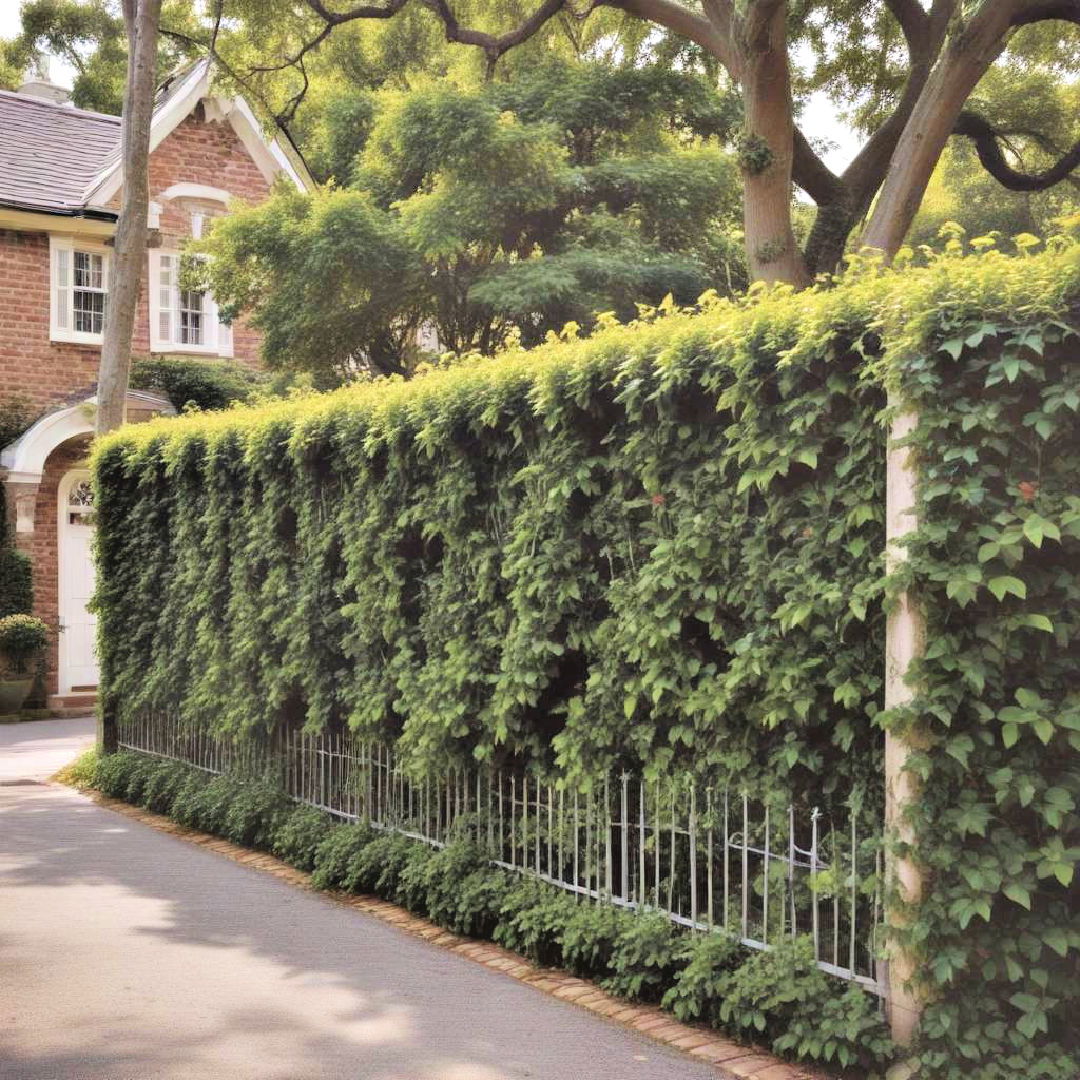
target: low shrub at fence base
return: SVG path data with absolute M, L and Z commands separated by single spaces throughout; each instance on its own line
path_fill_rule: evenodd
M 811 941 L 798 937 L 765 953 L 748 950 L 721 933 L 687 933 L 659 912 L 632 913 L 572 896 L 555 888 L 488 865 L 484 852 L 465 835 L 440 849 L 363 824 L 337 824 L 325 813 L 290 801 L 275 783 L 218 776 L 174 762 L 129 751 L 98 758 L 93 767 L 93 785 L 105 794 L 166 814 L 188 826 L 269 851 L 289 864 L 312 872 L 315 887 L 376 894 L 457 933 L 492 939 L 538 963 L 562 966 L 626 998 L 662 1004 L 683 1021 L 700 1021 L 749 1040 L 770 1043 L 775 1052 L 798 1059 L 854 1069 L 859 1078 L 887 1062 L 892 1051 L 877 999 L 859 988 L 835 983 L 815 965 Z

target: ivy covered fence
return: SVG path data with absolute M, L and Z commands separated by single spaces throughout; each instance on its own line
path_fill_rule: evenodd
M 524 769 L 573 789 L 625 768 L 654 779 L 678 770 L 756 792 L 777 807 L 815 805 L 880 822 L 884 731 L 917 748 L 908 763 L 921 782 L 908 855 L 924 873 L 923 896 L 890 930 L 918 959 L 916 995 L 925 1003 L 917 1054 L 929 1077 L 1075 1077 L 1080 930 L 1073 891 L 1079 853 L 1080 496 L 1076 484 L 1080 421 L 1080 250 L 1065 244 L 1043 255 L 942 258 L 923 269 L 886 272 L 862 265 L 840 287 L 715 304 L 699 316 L 677 314 L 393 383 L 249 410 L 142 425 L 104 439 L 95 450 L 104 710 L 113 723 L 169 713 L 189 728 L 236 740 L 301 728 L 388 741 L 417 774 L 450 761 Z M 889 392 L 914 407 L 919 521 L 904 562 L 890 577 L 884 567 L 884 491 Z M 914 672 L 912 702 L 883 711 L 885 608 L 904 589 L 924 614 L 928 645 Z

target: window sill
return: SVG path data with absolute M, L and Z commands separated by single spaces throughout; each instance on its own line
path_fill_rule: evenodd
M 56 344 L 73 344 L 100 348 L 103 343 L 103 335 L 84 334 L 53 329 L 50 333 L 50 342 Z
M 150 352 L 155 355 L 181 355 L 225 360 L 234 358 L 232 353 L 222 353 L 213 347 L 202 347 L 187 345 L 178 345 L 154 343 Z

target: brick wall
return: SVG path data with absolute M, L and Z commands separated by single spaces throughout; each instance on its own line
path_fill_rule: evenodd
M 99 347 L 52 342 L 49 338 L 50 300 L 49 242 L 47 233 L 0 230 L 0 394 L 23 393 L 38 412 L 92 395 L 99 361 Z M 200 111 L 183 121 L 152 153 L 150 165 L 151 199 L 176 183 L 197 183 L 224 189 L 243 201 L 261 201 L 269 191 L 266 181 L 227 122 L 205 122 Z M 193 210 L 211 216 L 225 212 L 221 203 L 181 199 L 164 202 L 161 223 L 163 247 L 179 247 L 190 234 Z M 251 329 L 238 323 L 233 329 L 235 361 L 248 366 L 257 366 L 259 338 Z M 144 287 L 137 316 L 134 346 L 137 355 L 149 352 L 149 308 Z M 70 224 L 57 218 L 59 233 Z
M 78 395 L 87 397 L 95 385 L 99 354 L 98 348 L 64 343 L 52 343 L 49 339 L 50 309 L 50 281 L 49 242 L 47 234 L 0 230 L 0 394 L 18 393 L 29 398 L 37 411 L 52 403 L 66 401 Z

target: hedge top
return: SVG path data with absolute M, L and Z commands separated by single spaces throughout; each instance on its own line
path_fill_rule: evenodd
M 795 364 L 828 348 L 838 328 L 860 327 L 881 337 L 883 360 L 874 371 L 891 384 L 933 340 L 941 324 L 1006 315 L 1011 322 L 1042 321 L 1065 313 L 1080 295 L 1080 243 L 1059 237 L 1041 254 L 1025 254 L 1036 242 L 1034 237 L 1018 237 L 1021 256 L 1010 257 L 993 248 L 961 257 L 957 240 L 950 254 L 932 256 L 926 266 L 885 269 L 872 260 L 855 259 L 843 283 L 796 293 L 785 287 L 752 290 L 748 297 L 734 301 L 705 295 L 701 314 L 669 309 L 646 312 L 644 321 L 629 325 L 605 324 L 589 338 L 579 339 L 572 324 L 559 339 L 529 351 L 513 347 L 492 358 L 470 357 L 405 382 L 398 377 L 348 387 L 331 393 L 291 398 L 259 406 L 195 414 L 126 427 L 95 442 L 95 461 L 116 450 L 137 454 L 157 446 L 167 462 L 192 440 L 211 443 L 244 435 L 250 447 L 263 435 L 288 429 L 295 449 L 321 427 L 347 418 L 358 425 L 369 450 L 408 431 L 420 442 L 439 442 L 439 432 L 464 419 L 481 428 L 495 426 L 505 405 L 526 400 L 541 417 L 548 412 L 555 388 L 586 391 L 598 378 L 618 384 L 631 377 L 638 364 L 655 365 L 664 381 L 679 382 L 686 361 L 707 353 L 712 367 L 736 371 L 764 355 L 780 356 L 783 364 Z M 972 241 L 976 249 L 994 241 Z

